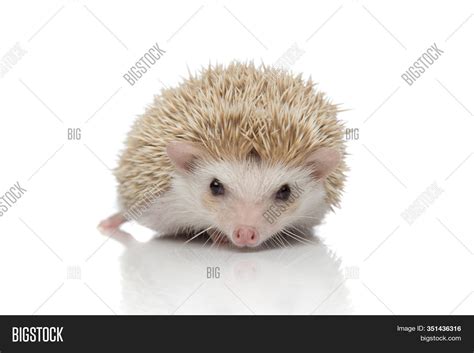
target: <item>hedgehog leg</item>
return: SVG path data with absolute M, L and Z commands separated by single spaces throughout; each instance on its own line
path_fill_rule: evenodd
M 105 235 L 111 235 L 116 232 L 119 231 L 120 225 L 126 222 L 127 220 L 121 213 L 117 213 L 100 222 L 97 228 L 98 228 L 101 233 Z

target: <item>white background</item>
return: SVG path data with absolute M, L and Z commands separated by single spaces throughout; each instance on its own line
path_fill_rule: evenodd
M 0 55 L 7 54 L 17 41 L 27 53 L 0 80 L 0 196 L 18 181 L 28 191 L 0 219 L 0 314 L 223 313 L 251 313 L 474 314 L 473 226 L 472 215 L 474 157 L 473 129 L 474 35 L 474 2 L 391 2 L 349 1 L 345 2 L 283 1 L 167 1 L 93 2 L 75 1 L 3 1 L 0 10 Z M 167 240 L 144 242 L 151 234 L 136 225 L 127 229 L 142 242 L 121 243 L 98 234 L 96 224 L 116 210 L 115 181 L 109 169 L 114 167 L 128 129 L 163 86 L 177 85 L 182 77 L 211 62 L 226 63 L 234 59 L 273 64 L 295 44 L 304 52 L 291 66 L 291 71 L 312 77 L 329 96 L 347 110 L 339 115 L 349 128 L 359 128 L 360 139 L 348 141 L 350 171 L 342 206 L 317 229 L 320 243 L 256 252 L 245 252 L 195 243 Z M 121 76 L 156 42 L 167 52 L 138 83 L 131 87 Z M 411 87 L 399 77 L 434 42 L 445 52 Z M 444 191 L 411 226 L 400 216 L 433 182 Z M 81 128 L 82 140 L 68 141 L 67 128 Z M 220 267 L 220 279 L 206 279 L 207 266 Z

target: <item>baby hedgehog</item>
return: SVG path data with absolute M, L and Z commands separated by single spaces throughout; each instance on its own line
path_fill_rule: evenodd
M 216 242 L 230 242 L 239 247 L 256 247 L 272 239 L 281 243 L 291 239 L 301 239 L 301 235 L 320 223 L 326 213 L 339 203 L 345 175 L 343 125 L 336 117 L 338 110 L 322 93 L 316 91 L 312 82 L 279 69 L 240 63 L 233 63 L 226 67 L 219 65 L 203 69 L 200 74 L 191 77 L 175 88 L 164 89 L 142 116 L 138 118 L 129 134 L 115 174 L 118 181 L 120 212 L 101 222 L 99 229 L 108 234 L 117 230 L 123 222 L 131 219 L 162 234 L 186 234 L 195 237 L 207 233 Z

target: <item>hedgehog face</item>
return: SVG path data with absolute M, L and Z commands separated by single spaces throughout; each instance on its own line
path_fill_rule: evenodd
M 270 164 L 254 158 L 242 161 L 212 160 L 201 155 L 191 146 L 175 146 L 167 150 L 178 171 L 172 180 L 174 197 L 186 201 L 181 203 L 182 211 L 194 215 L 203 229 L 212 228 L 214 233 L 226 238 L 237 247 L 256 247 L 268 241 L 285 238 L 298 238 L 294 234 L 296 228 L 308 229 L 319 223 L 328 209 L 323 180 L 336 165 L 327 153 L 309 156 L 307 165 L 299 167 L 289 167 L 278 164 Z
M 289 229 L 295 225 L 314 221 L 315 211 L 320 208 L 326 209 L 324 200 L 325 194 L 324 189 L 321 184 L 314 181 L 309 170 L 302 168 L 289 168 L 279 165 L 268 165 L 262 162 L 250 161 L 219 161 L 199 164 L 193 173 L 194 185 L 200 206 L 210 225 L 238 247 L 256 247 L 273 238 L 276 234 L 281 233 L 276 237 L 289 236 Z

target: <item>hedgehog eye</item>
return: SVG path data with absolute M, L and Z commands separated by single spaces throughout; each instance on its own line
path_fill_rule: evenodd
M 213 179 L 213 180 L 210 185 L 210 187 L 211 191 L 214 196 L 223 195 L 224 193 L 224 187 L 222 183 L 217 179 Z
M 275 196 L 275 197 L 277 200 L 286 201 L 288 200 L 291 193 L 291 190 L 289 185 L 288 184 L 284 184 L 278 191 Z

